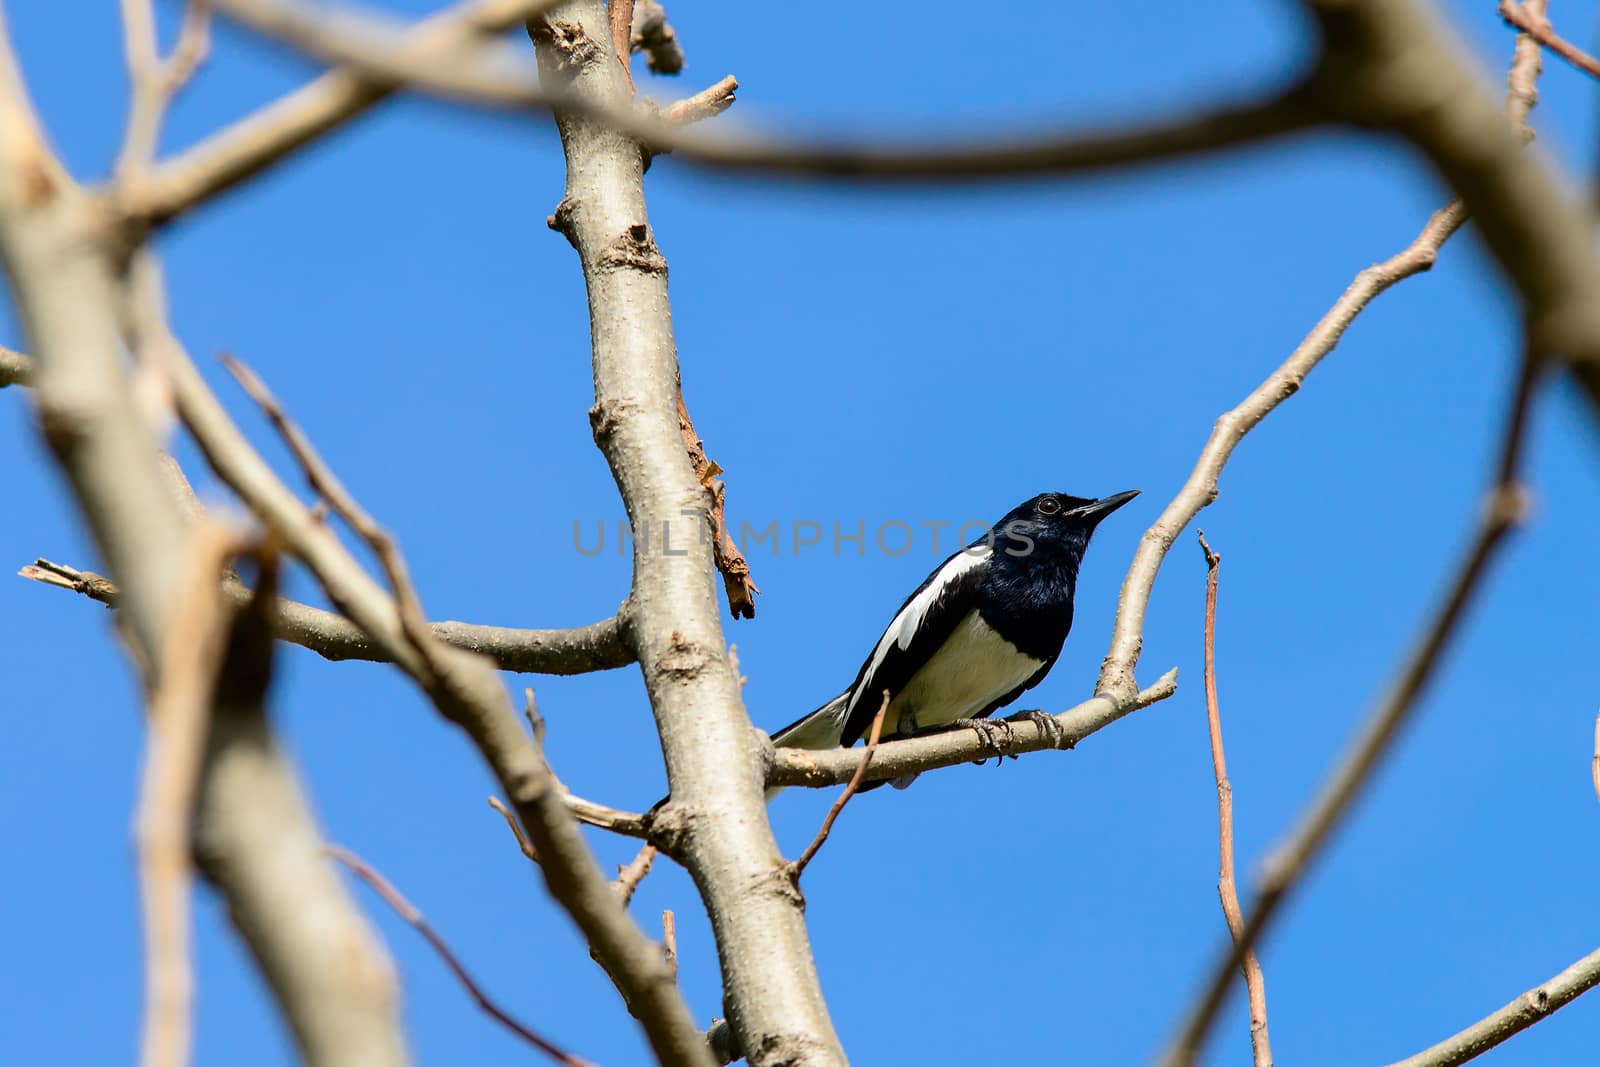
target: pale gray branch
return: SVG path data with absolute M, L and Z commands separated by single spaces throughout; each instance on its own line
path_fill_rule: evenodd
M 762 756 L 725 649 L 707 519 L 691 506 L 705 498 L 680 434 L 678 368 L 668 292 L 666 262 L 652 235 L 642 189 L 643 154 L 637 143 L 589 116 L 631 107 L 613 50 L 605 5 L 599 0 L 567 0 L 530 26 L 539 68 L 555 99 L 582 102 L 582 108 L 557 110 L 556 119 L 567 161 L 567 187 L 552 222 L 577 249 L 589 296 L 596 403 L 591 412 L 592 428 L 635 526 L 663 533 L 635 550 L 628 627 L 660 734 L 671 792 L 652 820 L 660 845 L 688 868 L 707 906 L 721 961 L 724 999 L 754 1066 L 842 1064 L 846 1062 L 820 989 L 798 891 L 789 879 L 766 817 L 762 793 Z M 697 1032 L 692 1062 L 709 1064 L 710 1048 Z
M 1496 1012 L 1424 1051 L 1390 1065 L 1390 1067 L 1454 1067 L 1472 1060 L 1575 1000 L 1580 995 L 1600 984 L 1600 950 L 1596 950 L 1544 983 L 1526 992 Z
M 996 747 L 1007 756 L 1056 748 L 1069 748 L 1130 713 L 1171 696 L 1176 690 L 1177 669 L 1172 669 L 1156 682 L 1127 701 L 1102 693 L 1055 716 L 1061 730 L 1059 743 L 1030 719 L 1008 724 L 1012 729 L 997 736 L 993 744 L 969 730 L 954 730 L 911 739 L 882 742 L 877 748 L 863 781 L 878 781 L 983 760 L 996 754 Z M 848 783 L 865 760 L 863 748 L 841 748 L 817 751 L 778 747 L 774 752 L 766 781 L 770 787 L 802 786 L 823 787 Z

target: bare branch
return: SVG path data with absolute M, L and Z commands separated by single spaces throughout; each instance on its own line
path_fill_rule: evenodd
M 13 385 L 32 385 L 34 366 L 31 358 L 12 349 L 0 345 L 0 389 Z
M 891 699 L 891 693 L 885 689 L 880 707 L 874 717 L 859 766 L 839 796 L 831 806 L 816 835 L 799 857 L 788 865 L 789 878 L 798 885 L 804 871 L 828 837 L 835 821 L 846 805 L 863 784 L 866 772 L 878 747 L 882 723 Z
M 639 885 L 651 869 L 658 852 L 654 845 L 646 843 L 640 849 L 633 859 L 626 865 L 618 868 L 617 878 L 611 883 L 611 887 L 623 905 L 629 904 Z
M 645 52 L 649 70 L 653 73 L 665 75 L 678 75 L 685 65 L 685 57 L 675 31 L 666 19 L 666 13 L 658 0 L 637 0 L 634 10 L 630 37 L 626 51 Z
M 1338 345 L 1350 324 L 1374 299 L 1400 281 L 1432 268 L 1442 245 L 1467 221 L 1466 206 L 1458 199 L 1435 212 L 1412 243 L 1388 260 L 1362 270 L 1285 361 L 1235 407 L 1218 418 L 1196 465 L 1181 489 L 1142 538 L 1121 589 L 1110 648 L 1102 665 L 1099 690 L 1127 694 L 1136 691 L 1135 670 L 1142 646 L 1144 617 L 1159 569 L 1174 541 L 1201 510 L 1217 498 L 1222 470 L 1245 435 L 1300 388 L 1308 374 Z M 1535 81 L 1540 68 L 1539 50 L 1531 42 L 1519 40 L 1508 80 L 1507 116 L 1516 128 L 1531 137 L 1525 120 L 1537 101 Z
M 160 225 L 177 217 L 201 203 L 259 173 L 371 108 L 396 91 L 393 83 L 350 68 L 335 69 L 163 163 L 117 191 L 121 211 L 146 225 Z M 406 35 L 405 47 L 426 63 L 522 22 L 550 6 L 555 0 L 465 0 L 456 6 L 420 22 Z
M 634 95 L 635 89 L 630 70 L 630 42 L 634 17 L 634 0 L 608 0 L 608 16 L 614 53 L 622 70 L 627 89 L 628 95 Z
M 135 822 L 146 946 L 145 1007 L 140 1063 L 145 1067 L 184 1067 L 191 1053 L 193 976 L 191 968 L 189 891 L 193 861 L 188 837 L 206 743 L 207 727 L 229 631 L 229 615 L 218 589 L 218 577 L 232 555 L 243 546 L 238 532 L 206 522 L 195 530 L 178 601 L 168 626 L 157 686 L 149 699 L 149 737 Z
M 525 857 L 532 861 L 537 862 L 537 854 L 520 825 L 516 817 L 498 797 L 492 795 L 487 798 L 488 805 L 501 815 L 518 844 L 520 850 Z
M 668 967 L 675 976 L 677 972 L 677 949 L 675 915 L 669 908 L 662 911 L 663 943 L 664 956 Z
M 659 946 L 646 938 L 614 899 L 567 808 L 539 747 L 521 728 L 499 680 L 485 660 L 434 641 L 423 623 L 399 604 L 415 605 L 414 592 L 404 589 L 398 602 L 377 586 L 334 535 L 272 472 L 232 423 L 174 337 L 165 332 L 155 353 L 169 374 L 181 416 L 218 475 L 312 571 L 331 600 L 374 639 L 425 690 L 440 712 L 466 732 L 500 783 L 539 858 L 538 868 L 552 895 L 576 922 L 662 1060 L 693 1065 L 709 1062 L 709 1054 L 660 955 Z M 151 263 L 141 258 L 132 273 L 141 298 L 141 314 L 149 318 L 159 280 Z M 390 564 L 391 578 L 403 578 L 404 569 Z M 319 470 L 319 484 L 329 485 Z
M 516 1019 L 487 995 L 443 937 L 432 927 L 420 910 L 405 897 L 387 878 L 356 854 L 340 846 L 328 845 L 323 851 L 338 861 L 380 895 L 397 915 L 420 933 L 482 1010 L 506 1028 L 556 1062 L 572 1067 L 594 1067 L 590 1062 L 562 1049 Z
M 1533 2 L 1525 6 L 1514 0 L 1500 0 L 1498 12 L 1507 23 L 1529 36 L 1584 73 L 1600 77 L 1600 61 L 1556 33 L 1548 20 L 1541 11 L 1535 11 Z
M 1597 798 L 1600 799 L 1600 716 L 1597 716 L 1595 730 L 1594 753 L 1591 763 L 1591 768 L 1593 783 Z
M 1409 717 L 1436 672 L 1444 652 L 1468 610 L 1497 551 L 1526 514 L 1526 493 L 1514 480 L 1536 368 L 1531 348 L 1523 363 L 1502 448 L 1498 476 L 1487 497 L 1470 549 L 1393 685 L 1363 728 L 1354 746 L 1334 770 L 1287 839 L 1267 861 L 1254 908 L 1228 950 L 1219 956 L 1204 991 L 1162 1062 L 1168 1067 L 1191 1066 L 1218 1012 L 1236 970 L 1335 831 Z
M 685 404 L 680 383 L 677 398 L 677 412 L 680 431 L 694 469 L 694 473 L 709 500 L 707 515 L 714 564 L 723 577 L 730 612 L 736 618 L 755 618 L 755 598 L 759 591 L 750 576 L 750 568 L 729 531 L 725 514 L 726 485 L 715 477 L 724 471 L 715 461 L 710 460 L 695 430 Z
M 730 74 L 707 88 L 691 96 L 675 102 L 665 110 L 664 117 L 670 122 L 685 124 L 701 121 L 723 113 L 736 101 L 735 93 L 739 86 L 737 79 Z
M 195 73 L 209 51 L 210 0 L 187 0 L 177 42 L 166 60 L 159 58 L 151 0 L 121 0 L 128 68 L 132 87 L 129 117 L 123 145 L 113 169 L 120 181 L 133 179 L 150 164 L 156 150 L 161 124 L 170 102 Z
M 1059 747 L 1068 749 L 1126 715 L 1168 697 L 1176 691 L 1176 667 L 1130 700 L 1124 701 L 1103 693 L 1054 717 L 1060 726 L 1059 741 L 1049 732 L 1040 731 L 1036 723 L 1025 719 L 1010 723 L 1012 730 L 990 742 L 967 730 L 955 730 L 880 744 L 863 781 L 877 781 L 981 760 L 996 754 L 996 747 L 1007 756 Z M 774 750 L 766 781 L 769 787 L 792 786 L 824 787 L 847 783 L 862 767 L 864 750 L 840 748 L 821 751 L 781 748 Z
M 1198 531 L 1198 539 L 1207 563 L 1204 627 L 1204 685 L 1210 741 L 1218 799 L 1219 869 L 1218 892 L 1227 925 L 1236 942 L 1242 939 L 1244 926 L 1235 877 L 1232 789 L 1226 770 L 1215 669 L 1215 620 L 1220 558 L 1207 543 L 1203 531 Z M 1251 1043 L 1255 1067 L 1271 1067 L 1272 1061 L 1266 1007 L 1264 975 L 1254 949 L 1244 951 L 1241 963 L 1248 993 L 1251 1021 Z
M 562 110 L 596 120 L 635 138 L 652 149 L 710 167 L 855 179 L 985 180 L 1051 173 L 1082 173 L 1184 157 L 1275 138 L 1318 124 L 1327 117 L 1299 84 L 1261 99 L 1101 133 L 1055 130 L 1016 138 L 935 145 L 885 146 L 879 141 L 808 141 L 701 134 L 650 114 L 620 94 L 614 101 L 542 90 L 535 72 L 506 51 L 485 46 L 471 52 L 421 56 L 401 45 L 401 32 L 385 21 L 341 11 L 334 18 L 327 7 L 298 0 L 214 0 L 220 12 L 323 60 L 364 72 L 368 79 L 482 105 L 519 110 Z
M 1451 1067 L 1468 1062 L 1570 1003 L 1582 994 L 1600 984 L 1600 950 L 1596 950 L 1541 985 L 1528 991 L 1498 1011 L 1423 1052 L 1394 1063 L 1389 1067 Z
M 457 648 L 485 656 L 500 669 L 514 672 L 568 675 L 620 668 L 633 662 L 632 654 L 622 635 L 624 623 L 619 616 L 582 627 L 565 630 L 535 630 L 447 621 L 428 624 L 430 633 L 436 639 Z M 390 662 L 389 654 L 357 625 L 340 614 L 295 601 L 281 599 L 274 623 L 276 637 L 333 661 L 354 660 Z M 121 594 L 114 583 L 100 575 L 40 558 L 17 572 L 22 577 L 78 593 L 113 607 Z M 240 605 L 250 598 L 251 590 L 235 578 L 225 576 L 222 588 L 231 601 Z

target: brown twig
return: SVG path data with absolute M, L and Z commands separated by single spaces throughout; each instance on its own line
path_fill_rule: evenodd
M 111 607 L 116 605 L 120 597 L 120 591 L 111 580 L 93 572 L 80 570 L 38 557 L 33 564 L 24 566 L 17 572 L 20 577 L 80 594 Z
M 855 773 L 830 808 L 816 835 L 799 857 L 788 865 L 788 875 L 797 886 L 805 869 L 828 838 L 835 821 L 846 805 L 859 789 L 878 746 L 882 725 L 891 697 L 889 691 L 885 689 L 880 707 L 873 720 L 861 761 Z
M 1210 742 L 1218 800 L 1219 856 L 1218 894 L 1230 934 L 1237 941 L 1242 938 L 1244 925 L 1235 876 L 1232 788 L 1227 774 L 1216 682 L 1215 657 L 1215 619 L 1219 577 L 1220 556 L 1211 549 L 1202 531 L 1196 531 L 1207 565 L 1204 624 L 1204 686 Z M 1241 962 L 1248 993 L 1251 1027 L 1250 1036 L 1255 1067 L 1271 1067 L 1272 1059 L 1268 1029 L 1264 976 L 1256 953 L 1251 949 L 1245 952 Z
M 685 404 L 680 383 L 677 399 L 679 427 L 693 466 L 696 479 L 705 490 L 711 502 L 707 514 L 714 562 L 724 581 L 730 611 L 735 618 L 755 618 L 754 596 L 760 592 L 750 576 L 749 566 L 728 530 L 725 515 L 726 486 L 715 477 L 724 470 L 707 456 L 702 442 L 695 430 Z
M 1526 6 L 1514 0 L 1500 0 L 1498 13 L 1508 24 L 1526 34 L 1578 69 L 1593 76 L 1600 77 L 1600 61 L 1556 33 L 1542 11 L 1533 10 L 1533 3 Z
M 611 884 L 612 889 L 625 907 L 630 902 L 639 885 L 651 869 L 658 852 L 654 845 L 646 843 L 640 849 L 634 858 L 627 865 L 619 867 L 617 877 Z
M 675 916 L 674 912 L 668 908 L 662 911 L 663 947 L 664 958 L 672 975 L 676 978 L 678 970 Z
M 188 1062 L 191 1047 L 193 976 L 190 963 L 189 888 L 194 865 L 189 832 L 201 773 L 209 716 L 227 643 L 229 615 L 217 587 L 218 575 L 244 543 L 236 531 L 205 521 L 194 529 L 178 601 L 170 621 L 155 688 L 150 698 L 149 737 L 135 824 L 146 944 L 146 999 L 140 1063 L 145 1067 L 181 1067 Z
M 635 89 L 630 68 L 630 42 L 634 17 L 635 0 L 607 0 L 608 17 L 614 52 L 624 75 L 628 96 L 635 95 Z
M 1578 996 L 1600 984 L 1600 950 L 1596 950 L 1539 986 L 1526 992 L 1499 1010 L 1427 1050 L 1392 1064 L 1388 1067 L 1454 1067 L 1472 1060 L 1575 1000 Z
M 492 795 L 487 798 L 489 806 L 501 815 L 508 828 L 515 838 L 522 854 L 531 861 L 537 862 L 537 853 L 521 827 L 515 816 L 498 797 Z
M 325 851 L 378 893 L 400 918 L 419 932 L 439 956 L 481 1009 L 509 1030 L 557 1062 L 572 1067 L 595 1067 L 589 1061 L 568 1052 L 541 1036 L 512 1016 L 493 1001 L 472 976 L 446 941 L 431 925 L 416 906 L 409 901 L 390 881 L 363 859 L 349 850 L 335 845 L 326 845 Z
M 1246 952 L 1252 948 L 1323 849 L 1363 789 L 1438 670 L 1444 652 L 1464 618 L 1498 549 L 1526 515 L 1526 492 L 1515 481 L 1528 410 L 1539 365 L 1531 349 L 1524 355 L 1496 470 L 1471 546 L 1393 685 L 1366 722 L 1354 746 L 1340 762 L 1281 847 L 1266 862 L 1255 905 L 1241 931 L 1211 969 L 1207 985 L 1162 1061 L 1166 1067 L 1187 1067 L 1194 1062 Z
M 680 74 L 685 64 L 685 58 L 674 29 L 667 21 L 664 9 L 658 0 L 638 0 L 634 7 L 630 37 L 625 48 L 619 50 L 619 55 L 630 51 L 642 51 L 646 54 L 647 66 L 652 73 L 664 75 Z

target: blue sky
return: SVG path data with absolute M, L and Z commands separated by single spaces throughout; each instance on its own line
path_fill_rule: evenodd
M 936 561 L 922 521 L 992 519 L 1039 490 L 1146 493 L 1103 526 L 1085 564 L 1075 633 L 1055 671 L 1026 704 L 1060 710 L 1089 695 L 1136 537 L 1183 481 L 1214 420 L 1278 364 L 1358 270 L 1407 244 L 1443 192 L 1398 146 L 1330 132 L 1225 158 L 1110 177 L 943 191 L 835 188 L 707 175 L 666 157 L 647 176 L 651 222 L 667 258 L 687 401 L 712 456 L 726 468 L 732 518 L 785 529 L 779 553 L 753 552 L 759 618 L 728 624 L 756 724 L 778 727 L 842 689 L 899 601 Z M 370 509 L 398 533 L 431 615 L 520 626 L 575 625 L 608 615 L 626 593 L 626 559 L 574 551 L 574 524 L 616 523 L 623 511 L 590 434 L 587 315 L 574 254 L 543 222 L 562 192 L 560 149 L 548 124 L 401 100 L 163 234 L 176 325 L 241 420 L 276 462 L 283 454 L 208 356 L 226 347 L 260 370 Z M 1143 681 L 1180 666 L 1181 691 L 1067 753 L 944 772 L 852 804 L 806 877 L 807 916 L 835 1022 L 856 1063 L 968 1063 L 1003 1054 L 1089 1063 L 1142 1062 L 1162 1046 L 1225 936 L 1215 897 L 1214 801 L 1200 684 L 1203 562 L 1188 532 L 1163 569 L 1146 626 Z M 1600 686 L 1593 532 L 1600 519 L 1600 449 L 1581 402 L 1559 387 L 1539 404 L 1528 455 L 1536 518 L 1505 552 L 1416 721 L 1263 950 L 1277 1057 L 1305 1066 L 1382 1062 L 1412 1053 L 1506 1002 L 1599 944 L 1600 818 L 1588 771 Z M 1490 463 L 1515 352 L 1516 315 L 1470 228 L 1447 247 L 1436 269 L 1382 296 L 1302 390 L 1241 446 L 1201 524 L 1224 559 L 1217 654 L 1243 880 L 1294 818 L 1373 702 L 1459 555 Z M 770 6 L 680 3 L 669 8 L 690 61 L 682 82 L 641 78 L 645 93 L 666 101 L 733 71 L 743 85 L 727 120 L 782 129 L 944 135 L 1067 118 L 1098 123 L 1271 85 L 1304 62 L 1309 30 L 1287 3 L 1121 5 L 1042 27 L 953 3 L 852 8 L 848 26 Z M 125 1060 L 137 1037 L 140 957 L 128 827 L 142 733 L 135 686 L 102 608 L 34 584 L 0 581 L 0 826 L 9 848 L 0 894 L 5 1059 L 70 1065 Z M 415 900 L 502 1002 L 552 1037 L 604 1065 L 644 1062 L 640 1034 L 483 799 L 493 786 L 466 744 L 391 669 L 283 653 L 274 709 L 331 838 L 368 856 Z M 103 174 L 119 138 L 125 92 L 114 6 L 21 2 L 7 8 L 39 108 L 76 174 Z M 622 806 L 648 805 L 662 789 L 658 748 L 636 672 L 537 680 L 553 764 L 576 791 Z M 198 1063 L 291 1063 L 289 1042 L 214 897 L 200 893 Z M 532 1054 L 480 1015 L 422 943 L 358 887 L 402 969 L 409 1031 L 421 1062 L 523 1063 Z M 96 563 L 29 419 L 25 395 L 0 393 L 8 502 L 0 562 Z M 310 68 L 227 28 L 214 58 L 174 113 L 165 143 L 179 147 L 298 83 Z M 642 923 L 676 910 L 684 990 L 699 1018 L 720 1014 L 715 952 L 690 882 L 663 862 L 635 898 Z M 1594 84 L 1551 62 L 1536 117 L 1541 149 L 1592 173 Z M 1499 1065 L 1575 1062 L 1592 1054 L 1600 1001 L 1581 1001 L 1481 1061 Z M 1498 88 L 1512 42 L 1486 0 L 1447 8 Z M 790 790 L 772 811 L 780 841 L 798 853 L 832 796 Z M 1211 1061 L 1247 1056 L 1242 996 L 1227 1009 Z M 878 552 L 870 532 L 894 520 L 918 531 L 910 553 Z M 865 554 L 832 552 L 832 522 L 869 531 Z M 824 544 L 793 551 L 795 521 L 823 523 Z M 625 862 L 630 844 L 595 836 L 603 863 Z M 179 447 L 209 500 L 222 496 Z M 7 306 L 0 341 L 22 343 Z

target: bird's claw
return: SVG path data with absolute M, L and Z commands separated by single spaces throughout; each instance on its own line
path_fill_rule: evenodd
M 1059 749 L 1073 747 L 1065 742 L 1065 729 L 1058 718 L 1040 710 L 1027 710 L 1007 718 L 1009 722 L 1031 721 L 1039 730 L 1041 735 L 1049 739 L 1049 747 Z
M 1006 754 L 996 735 L 1003 735 L 1007 743 L 1014 741 L 1014 732 L 1010 724 L 1003 720 L 995 721 L 980 719 L 956 719 L 950 723 L 950 727 L 964 727 L 974 730 L 997 758 L 997 765 L 1003 763 Z

